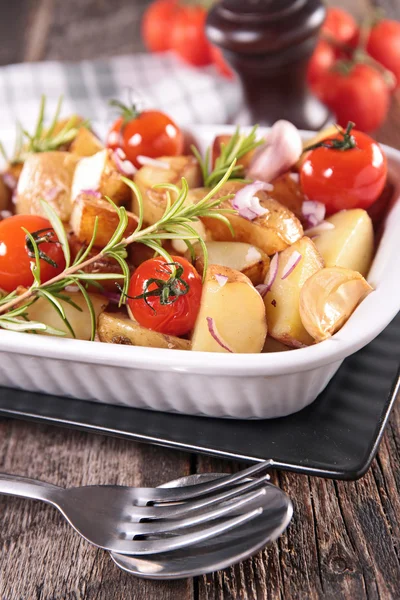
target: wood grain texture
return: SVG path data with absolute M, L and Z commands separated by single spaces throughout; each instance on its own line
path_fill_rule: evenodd
M 400 596 L 400 434 L 400 407 L 396 407 L 390 420 L 377 459 L 365 477 L 356 483 L 335 482 L 285 473 L 272 473 L 272 480 L 289 494 L 295 505 L 294 518 L 286 533 L 258 555 L 234 567 L 190 581 L 158 583 L 139 580 L 117 569 L 106 553 L 93 548 L 74 533 L 55 510 L 43 504 L 11 498 L 0 498 L 0 600 L 321 600 L 397 600 Z M 133 485 L 153 485 L 191 472 L 236 470 L 241 465 L 204 457 L 193 460 L 186 454 L 99 436 L 3 419 L 0 423 L 0 470 L 39 478 L 64 486 L 98 483 L 117 483 Z M 45 59 L 72 60 L 142 50 L 139 32 L 140 19 L 147 0 L 13 0 L 0 14 L 0 63 Z M 386 7 L 388 16 L 400 18 L 399 0 L 333 0 L 329 3 L 349 8 L 360 19 L 372 4 Z M 389 120 L 378 133 L 379 140 L 400 148 L 400 101 L 394 98 Z

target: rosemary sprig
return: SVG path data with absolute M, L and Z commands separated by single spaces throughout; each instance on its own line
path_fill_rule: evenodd
M 219 157 L 216 159 L 214 169 L 211 170 L 211 149 L 208 147 L 204 159 L 195 146 L 191 147 L 193 153 L 197 159 L 200 165 L 203 177 L 205 187 L 213 187 L 226 173 L 234 160 L 238 160 L 246 154 L 263 144 L 263 140 L 257 140 L 257 135 L 258 125 L 255 125 L 247 136 L 242 135 L 238 127 L 227 144 L 222 143 Z M 229 180 L 242 180 L 244 175 L 244 167 L 236 163 L 230 175 Z
M 34 132 L 29 134 L 18 121 L 17 126 L 16 140 L 13 155 L 9 159 L 0 143 L 0 152 L 9 164 L 23 163 L 29 154 L 56 150 L 62 146 L 70 143 L 77 135 L 79 128 L 89 126 L 89 121 L 77 123 L 75 116 L 72 116 L 57 132 L 57 125 L 59 120 L 63 99 L 61 95 L 58 101 L 57 106 L 49 127 L 46 130 L 44 126 L 46 103 L 46 97 L 42 94 L 36 126 Z
M 143 229 L 141 215 L 135 231 L 127 237 L 124 236 L 128 221 L 125 208 L 116 206 L 110 198 L 106 199 L 114 206 L 119 218 L 119 224 L 107 245 L 95 255 L 90 256 L 96 236 L 97 224 L 96 220 L 91 241 L 85 251 L 76 257 L 72 264 L 67 236 L 63 225 L 53 208 L 42 199 L 41 206 L 57 236 L 62 247 L 66 263 L 65 270 L 43 284 L 40 280 L 40 253 L 36 239 L 26 229 L 25 231 L 35 258 L 31 265 L 34 281 L 31 287 L 19 295 L 13 292 L 0 300 L 0 328 L 10 329 L 16 331 L 45 331 L 54 335 L 66 335 L 63 331 L 47 328 L 45 324 L 26 320 L 28 307 L 40 297 L 47 299 L 73 335 L 73 330 L 67 318 L 61 301 L 66 299 L 62 291 L 68 286 L 75 285 L 80 290 L 87 304 L 91 318 L 91 339 L 94 339 L 96 328 L 94 307 L 85 286 L 89 283 L 118 278 L 123 280 L 120 304 L 124 302 L 127 294 L 130 272 L 126 261 L 127 253 L 126 247 L 135 242 L 143 243 L 165 258 L 168 263 L 174 262 L 161 245 L 163 239 L 179 239 L 187 241 L 190 248 L 190 240 L 197 239 L 203 246 L 205 270 L 207 265 L 207 248 L 191 224 L 201 217 L 212 217 L 220 220 L 230 227 L 226 214 L 235 212 L 231 209 L 219 208 L 219 205 L 232 196 L 225 196 L 217 199 L 213 198 L 235 170 L 235 159 L 221 179 L 203 199 L 196 204 L 187 204 L 188 184 L 183 177 L 181 189 L 171 184 L 167 184 L 159 186 L 175 192 L 177 199 L 173 204 L 169 201 L 163 217 L 154 224 Z M 119 276 L 114 273 L 87 273 L 84 269 L 104 257 L 110 257 L 117 261 L 122 272 Z M 130 187 L 137 198 L 140 209 L 139 214 L 143 215 L 143 202 L 140 191 L 134 182 L 123 177 L 123 181 Z

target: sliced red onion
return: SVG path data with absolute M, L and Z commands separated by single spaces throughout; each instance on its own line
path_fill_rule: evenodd
M 284 268 L 282 272 L 281 279 L 283 280 L 287 278 L 294 270 L 299 263 L 302 258 L 302 255 L 297 251 L 293 251 L 293 252 Z
M 85 189 L 81 190 L 80 194 L 83 194 L 93 196 L 93 197 L 101 199 L 102 197 L 102 193 L 101 195 L 100 191 L 93 189 Z
M 130 161 L 126 159 L 126 156 L 122 149 L 118 148 L 113 153 L 113 159 L 118 170 L 121 174 L 130 177 L 134 175 L 136 171 L 136 169 Z M 122 154 L 125 157 L 125 158 L 122 158 Z
M 12 216 L 13 216 L 13 213 L 11 211 L 7 210 L 1 210 L 0 213 L 0 218 L 3 220 Z
M 209 331 L 214 340 L 224 349 L 231 353 L 233 353 L 234 352 L 232 348 L 225 342 L 219 333 L 215 324 L 215 323 L 214 319 L 210 317 L 206 317 L 208 328 Z
M 13 190 L 16 188 L 17 184 L 17 180 L 13 174 L 9 172 L 6 172 L 2 174 L 3 181 L 5 184 L 9 189 Z
M 167 162 L 152 158 L 147 156 L 142 155 L 138 155 L 140 156 L 137 156 L 137 161 L 143 166 L 152 166 L 158 168 L 164 169 L 168 169 L 171 167 L 170 166 Z
M 309 200 L 305 200 L 302 204 L 302 215 L 306 224 L 308 228 L 314 227 L 320 224 L 324 220 L 326 211 L 326 206 L 322 203 L 315 201 Z
M 268 274 L 264 283 L 256 287 L 259 292 L 263 298 L 270 291 L 275 280 L 278 272 L 279 262 L 279 253 L 275 253 L 271 261 L 269 269 Z
M 216 273 L 215 278 L 220 286 L 221 287 L 223 287 L 228 281 L 228 277 L 224 275 L 218 274 L 217 275 Z
M 291 339 L 291 346 L 295 349 L 307 348 L 308 346 L 304 344 L 303 343 L 293 339 L 292 341 Z
M 106 297 L 110 302 L 110 303 L 118 305 L 120 301 L 120 294 L 116 292 L 106 291 L 108 290 L 103 290 L 102 293 L 102 295 Z
M 299 173 L 291 172 L 289 175 L 290 179 L 296 183 L 299 183 L 300 181 L 300 177 Z
M 51 203 L 55 200 L 60 192 L 63 191 L 62 188 L 56 186 L 50 187 L 52 188 L 47 189 L 43 192 L 44 200 Z
M 325 231 L 331 230 L 335 228 L 335 226 L 333 223 L 326 221 L 322 221 L 321 223 L 304 231 L 304 235 L 308 237 L 315 237 L 321 233 Z
M 272 191 L 273 187 L 271 185 L 261 181 L 255 181 L 255 182 L 244 187 L 237 192 L 231 202 L 232 207 L 237 210 L 240 216 L 251 221 L 260 216 L 264 215 L 269 210 L 260 206 L 260 200 L 256 195 L 260 190 L 268 191 Z
M 247 174 L 251 179 L 260 180 L 266 182 L 270 182 L 283 173 L 287 171 L 297 162 L 301 155 L 303 150 L 302 142 L 299 131 L 293 124 L 285 120 L 278 120 L 272 127 L 266 137 L 266 143 L 257 150 L 250 164 Z

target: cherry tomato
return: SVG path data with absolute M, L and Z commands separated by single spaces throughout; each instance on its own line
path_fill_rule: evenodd
M 124 115 L 115 121 L 107 137 L 107 146 L 113 149 L 122 148 L 128 158 L 138 169 L 142 166 L 136 158 L 140 155 L 153 158 L 164 156 L 176 156 L 182 154 L 184 146 L 184 138 L 180 129 L 169 116 L 159 111 L 153 110 L 146 110 L 138 114 L 134 107 L 129 108 L 118 103 Z
M 343 44 L 352 44 L 358 35 L 358 26 L 351 14 L 344 10 L 339 8 L 329 8 L 327 11 L 327 15 L 321 30 L 323 34 L 330 36 L 335 40 Z
M 127 304 L 135 320 L 144 327 L 166 334 L 178 336 L 186 334 L 193 329 L 199 311 L 202 291 L 202 281 L 200 276 L 191 264 L 182 257 L 172 256 L 177 271 L 173 275 L 173 266 L 167 263 L 165 259 L 161 257 L 149 259 L 141 264 L 133 274 L 130 281 Z
M 301 185 L 304 193 L 309 199 L 325 203 L 328 215 L 344 209 L 362 208 L 366 209 L 376 201 L 384 188 L 387 176 L 387 160 L 379 144 L 366 134 L 358 131 L 351 131 L 351 123 L 345 133 L 337 135 L 321 143 L 331 147 L 319 146 L 311 151 L 304 162 L 300 174 Z M 339 146 L 336 150 L 335 145 Z
M 307 77 L 308 82 L 311 86 L 317 82 L 325 72 L 326 72 L 334 65 L 336 58 L 336 54 L 334 48 L 327 42 L 321 39 L 318 43 L 308 64 Z
M 152 52 L 163 52 L 170 49 L 170 32 L 176 15 L 179 10 L 178 4 L 178 0 L 157 0 L 148 7 L 145 13 L 142 23 L 142 37 L 147 48 Z
M 170 37 L 171 48 L 186 62 L 195 66 L 204 66 L 212 63 L 211 46 L 205 35 L 205 23 L 207 15 L 205 8 L 199 5 L 182 5 L 179 11 L 175 17 Z
M 354 64 L 343 62 L 343 71 L 339 65 L 322 76 L 313 89 L 323 102 L 335 113 L 337 122 L 344 128 L 349 121 L 355 121 L 358 130 L 366 132 L 373 131 L 380 127 L 385 120 L 390 106 L 390 91 L 381 74 L 373 67 L 363 64 Z
M 214 63 L 216 67 L 220 74 L 229 79 L 234 79 L 234 73 L 229 65 L 225 59 L 222 51 L 219 47 L 212 45 L 211 48 L 211 55 Z
M 370 35 L 367 46 L 367 50 L 371 56 L 377 60 L 385 67 L 395 75 L 397 82 L 397 88 L 400 88 L 400 21 L 382 20 L 372 29 Z
M 32 215 L 17 215 L 5 219 L 0 222 L 0 288 L 8 292 L 12 292 L 19 286 L 29 287 L 34 281 L 30 266 L 35 259 L 32 247 L 31 252 L 27 246 L 26 234 L 21 227 L 34 234 L 34 238 L 37 240 L 39 251 L 48 258 L 40 260 L 40 274 L 42 283 L 46 282 L 62 272 L 65 268 L 65 261 L 62 248 L 48 220 L 40 216 Z M 47 261 L 51 261 L 57 265 L 52 265 Z

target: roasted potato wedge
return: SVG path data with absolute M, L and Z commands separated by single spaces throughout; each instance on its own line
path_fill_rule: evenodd
M 98 218 L 96 238 L 95 239 L 94 246 L 105 247 L 114 233 L 120 221 L 116 210 L 108 201 L 97 198 L 85 192 L 77 197 L 73 205 L 70 222 L 73 231 L 80 242 L 87 244 L 91 241 L 93 234 L 96 217 Z M 126 236 L 133 232 L 137 225 L 138 219 L 133 213 L 127 212 L 128 218 L 128 224 L 125 233 Z
M 99 318 L 98 325 L 98 334 L 100 341 L 108 343 L 129 345 L 145 347 L 187 350 L 191 350 L 191 342 L 188 340 L 160 333 L 143 327 L 133 320 L 120 314 L 102 313 Z
M 266 192 L 261 191 L 256 194 L 260 200 L 260 205 L 267 210 L 267 213 L 250 221 L 237 214 L 228 214 L 227 216 L 234 230 L 234 237 L 224 222 L 208 217 L 202 217 L 202 221 L 214 240 L 219 241 L 234 241 L 248 243 L 257 247 L 268 255 L 281 251 L 301 238 L 303 234 L 302 225 L 295 215 L 287 208 L 275 200 L 269 197 Z M 245 185 L 237 182 L 229 182 L 220 189 L 215 198 L 222 197 L 228 194 L 235 194 Z M 221 208 L 232 208 L 231 200 L 226 200 L 221 204 Z
M 308 237 L 304 237 L 282 252 L 279 256 L 279 263 L 276 277 L 269 292 L 265 295 L 264 300 L 267 317 L 269 335 L 278 341 L 292 348 L 297 348 L 314 343 L 313 338 L 304 327 L 300 315 L 300 293 L 303 286 L 310 277 L 325 265 L 315 245 Z M 301 255 L 300 261 L 291 273 L 282 280 L 282 277 L 295 251 Z
M 284 206 L 285 206 L 291 211 L 300 219 L 302 218 L 302 206 L 305 199 L 304 193 L 302 191 L 299 180 L 299 175 L 296 173 L 292 173 L 286 172 L 271 182 L 273 189 L 268 193 L 270 197 L 277 201 Z
M 269 336 L 267 336 L 265 342 L 262 352 L 263 353 L 268 353 L 277 352 L 288 351 L 294 349 L 285 345 L 280 342 Z
M 81 158 L 77 164 L 72 183 L 71 198 L 74 202 L 82 191 L 91 190 L 100 192 L 101 195 L 110 197 L 117 205 L 124 205 L 130 208 L 132 201 L 132 194 L 130 189 L 123 181 L 114 161 L 112 151 L 108 149 L 104 149 L 91 156 Z
M 303 325 L 309 334 L 318 342 L 322 341 L 330 337 L 342 327 L 360 303 L 373 289 L 359 272 L 339 267 L 330 267 L 318 271 L 307 280 L 300 293 L 300 314 Z
M 262 298 L 247 277 L 238 271 L 217 265 L 210 265 L 207 272 L 202 294 L 201 305 L 192 338 L 192 350 L 198 351 L 215 352 L 258 353 L 262 350 L 267 332 L 267 326 Z
M 91 322 L 89 310 L 85 300 L 80 292 L 64 292 L 82 310 L 79 310 L 64 300 L 60 300 L 68 320 L 69 321 L 77 339 L 86 340 L 90 340 L 91 336 Z M 74 337 L 66 325 L 53 305 L 46 299 L 40 298 L 26 310 L 29 320 L 40 322 L 57 329 L 65 332 L 65 337 L 70 338 Z M 107 307 L 108 301 L 104 296 L 97 294 L 90 294 L 91 299 L 97 319 L 100 313 Z
M 69 221 L 72 207 L 71 198 L 71 188 L 74 174 L 79 158 L 69 152 L 53 151 L 33 154 L 27 157 L 19 177 L 15 202 L 17 214 L 33 214 L 42 215 L 43 213 L 40 202 L 42 198 L 50 204 L 62 221 Z
M 241 272 L 249 278 L 254 285 L 261 284 L 264 280 L 269 267 L 270 261 L 269 257 L 261 250 L 249 244 L 238 242 L 219 242 L 211 241 L 205 243 L 208 251 L 208 260 L 209 264 L 222 265 Z M 202 246 L 198 243 L 193 246 L 195 257 L 194 265 L 197 271 L 202 275 L 204 267 L 204 258 Z M 191 261 L 191 253 L 187 250 L 186 258 Z
M 357 271 L 365 277 L 368 273 L 372 261 L 374 249 L 374 236 L 373 227 L 371 219 L 366 211 L 362 209 L 352 209 L 339 212 L 327 219 L 328 222 L 334 225 L 334 229 L 329 229 L 325 231 L 321 231 L 315 238 L 315 244 L 324 260 L 326 267 L 338 266 Z
M 165 190 L 159 189 L 152 189 L 155 185 L 163 183 L 171 183 L 180 186 L 182 177 L 186 179 L 190 188 L 198 188 L 202 183 L 202 179 L 201 170 L 197 160 L 192 156 L 179 156 L 175 157 L 161 157 L 159 160 L 169 166 L 166 168 L 151 166 L 144 166 L 135 173 L 134 180 L 143 196 L 144 212 L 144 219 L 146 223 L 153 224 L 161 218 L 165 211 L 167 204 L 167 194 Z M 138 214 L 139 209 L 137 199 L 133 199 L 133 213 Z M 171 200 L 175 199 L 172 193 Z
M 74 154 L 81 157 L 87 157 L 91 156 L 104 149 L 104 146 L 94 133 L 89 129 L 85 127 L 80 127 L 77 134 L 70 146 L 69 151 Z

